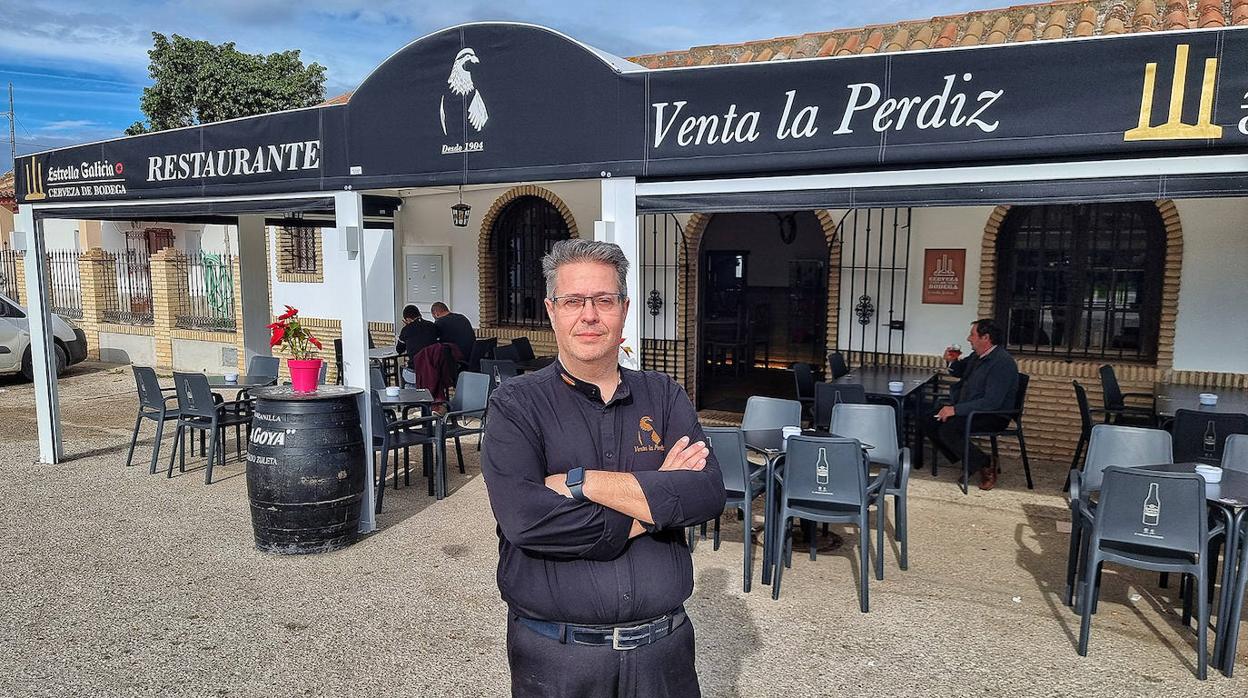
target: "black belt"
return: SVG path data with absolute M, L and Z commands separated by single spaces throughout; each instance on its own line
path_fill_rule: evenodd
M 654 619 L 635 624 L 618 626 L 589 626 L 558 623 L 517 616 L 517 620 L 527 628 L 545 637 L 567 644 L 591 645 L 598 646 L 609 645 L 616 650 L 628 650 L 655 642 L 672 633 L 687 620 L 687 614 L 681 606 L 674 611 Z

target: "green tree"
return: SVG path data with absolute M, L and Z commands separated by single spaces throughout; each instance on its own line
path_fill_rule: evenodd
M 314 105 L 324 100 L 325 67 L 315 63 L 304 66 L 297 49 L 267 55 L 242 53 L 232 42 L 216 45 L 206 41 L 190 39 L 174 34 L 171 39 L 159 33 L 153 33 L 154 48 L 149 51 L 149 75 L 154 83 L 144 89 L 140 102 L 146 121 L 136 122 L 126 129 L 127 136 Z

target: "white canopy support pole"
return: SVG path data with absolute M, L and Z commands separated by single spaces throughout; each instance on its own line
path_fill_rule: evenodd
M 340 268 L 345 269 L 344 282 L 335 289 L 339 302 L 338 306 L 342 332 L 343 356 L 343 381 L 345 385 L 364 388 L 365 392 L 358 401 L 365 447 L 365 492 L 361 507 L 360 532 L 366 533 L 376 529 L 372 440 L 370 366 L 368 348 L 366 255 L 363 250 L 363 212 L 362 195 L 352 191 L 334 192 L 337 250 L 326 251 L 326 256 L 334 255 Z
M 46 248 L 42 221 L 35 221 L 31 205 L 21 205 L 15 221 L 15 237 L 18 241 L 17 248 L 25 250 L 26 309 L 30 336 L 30 348 L 33 373 L 40 463 L 53 464 L 61 462 L 63 450 L 51 315 L 46 263 Z
M 404 233 L 401 221 L 401 205 L 394 212 L 391 241 L 391 246 L 393 277 L 393 321 L 395 325 L 396 340 L 401 326 L 402 309 L 406 301 L 406 262 L 404 254 Z
M 640 267 L 642 263 L 636 212 L 636 182 L 634 178 L 621 177 L 601 179 L 601 220 L 595 222 L 594 235 L 595 240 L 615 243 L 622 249 L 630 264 L 627 276 L 627 282 L 630 304 L 623 331 L 624 345 L 633 348 L 634 368 L 641 368 L 641 315 L 645 306 L 645 292 L 640 287 Z
M 269 294 L 269 271 L 267 253 L 265 220 L 264 215 L 252 215 L 238 216 L 238 248 L 241 298 L 235 300 L 242 305 L 243 327 L 238 329 L 243 332 L 244 366 L 248 365 L 253 356 L 271 356 L 268 325 L 271 321 L 271 304 Z

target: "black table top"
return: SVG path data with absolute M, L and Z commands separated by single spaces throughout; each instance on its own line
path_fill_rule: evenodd
M 744 430 L 743 432 L 746 444 L 748 448 L 767 454 L 777 454 L 782 451 L 783 441 L 783 429 L 758 429 L 756 430 Z M 804 429 L 800 434 L 804 436 L 827 437 L 836 437 L 836 435 L 823 430 Z M 867 449 L 873 449 L 872 445 L 863 443 L 862 446 Z
M 515 366 L 518 372 L 523 373 L 523 372 L 539 370 L 546 367 L 555 362 L 557 357 L 553 356 L 540 356 L 530 360 L 524 361 L 515 361 Z
M 1248 507 L 1248 472 L 1229 469 L 1223 469 L 1222 480 L 1217 483 L 1206 483 L 1206 497 L 1208 501 L 1232 507 Z M 1195 473 L 1196 463 L 1176 463 L 1140 466 L 1145 469 L 1171 473 Z
M 939 375 L 935 370 L 925 369 L 883 367 L 857 367 L 848 374 L 832 381 L 833 384 L 861 384 L 868 395 L 906 398 L 935 379 Z M 901 392 L 891 392 L 887 384 L 891 381 L 900 381 L 905 384 Z
M 206 375 L 210 387 L 221 389 L 249 389 L 273 385 L 278 379 L 272 376 L 240 374 L 235 381 L 227 381 L 224 375 L 215 374 Z
M 383 406 L 400 406 L 424 404 L 431 404 L 435 401 L 429 390 L 421 388 L 401 388 L 397 396 L 388 396 L 383 388 L 376 391 Z
M 393 347 L 380 347 L 376 348 L 368 349 L 369 358 L 375 360 L 379 360 L 396 359 L 402 355 Z
M 1213 412 L 1232 413 L 1248 413 L 1248 390 L 1232 388 L 1214 388 L 1162 383 L 1154 383 L 1154 393 L 1156 400 L 1157 413 L 1162 416 L 1173 417 L 1177 409 L 1184 409 Z M 1218 395 L 1218 403 L 1213 406 L 1200 405 L 1198 396 L 1202 393 L 1212 393 Z

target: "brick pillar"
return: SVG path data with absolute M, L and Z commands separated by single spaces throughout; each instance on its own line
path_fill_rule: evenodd
M 79 267 L 83 316 L 77 323 L 87 336 L 88 357 L 96 360 L 100 359 L 99 348 L 99 333 L 100 325 L 105 322 L 104 313 L 108 308 L 108 294 L 116 292 L 116 264 L 114 256 L 99 248 L 90 248 L 81 255 Z
M 231 265 L 231 273 L 233 308 L 235 327 L 235 338 L 234 345 L 237 357 L 237 369 L 240 373 L 246 371 L 247 360 L 244 342 L 245 336 L 245 329 L 243 312 L 240 263 L 238 256 L 233 255 Z
M 176 326 L 176 318 L 181 299 L 188 295 L 185 261 L 185 256 L 174 247 L 166 247 L 151 256 L 151 278 L 153 311 L 154 321 L 152 334 L 157 368 L 173 369 L 172 332 Z
M 16 285 L 16 296 L 13 300 L 22 305 L 26 305 L 25 272 L 25 255 L 24 251 L 18 251 L 15 260 L 15 276 L 18 282 Z

